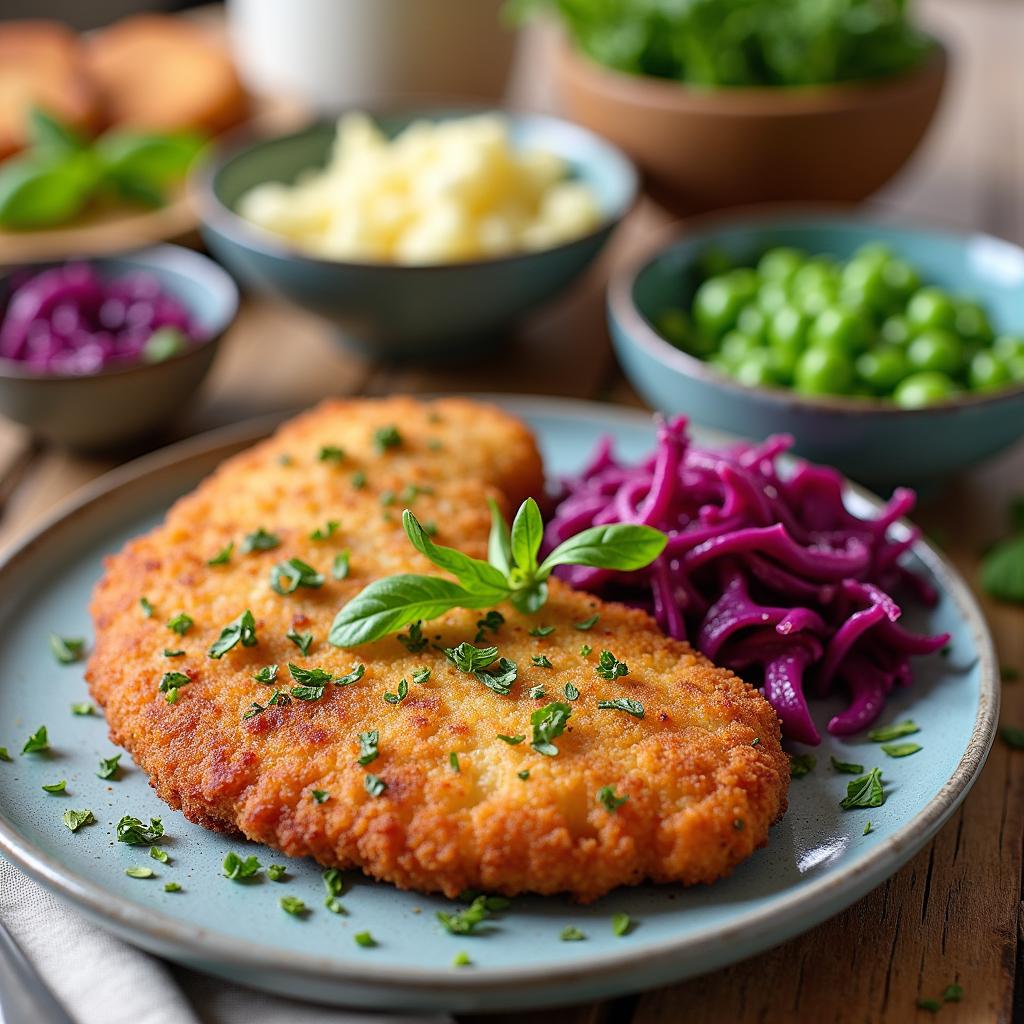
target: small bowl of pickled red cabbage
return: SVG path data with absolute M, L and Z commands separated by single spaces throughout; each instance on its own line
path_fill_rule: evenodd
M 910 483 L 923 486 L 972 467 L 1024 437 L 1024 249 L 994 237 L 908 227 L 806 207 L 739 212 L 693 219 L 684 235 L 620 271 L 610 286 L 609 319 L 616 350 L 628 377 L 650 405 L 741 436 L 792 435 L 795 452 L 879 489 Z
M 15 269 L 0 279 L 0 412 L 30 429 L 39 439 L 77 450 L 92 452 L 140 446 L 192 404 L 217 352 L 220 339 L 237 312 L 238 292 L 232 280 L 219 266 L 197 252 L 173 245 L 163 245 L 128 255 Z

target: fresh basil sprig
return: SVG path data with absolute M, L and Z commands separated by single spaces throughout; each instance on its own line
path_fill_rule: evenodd
M 454 608 L 481 609 L 506 600 L 524 614 L 537 612 L 546 602 L 548 594 L 547 580 L 554 568 L 561 565 L 578 565 L 629 572 L 645 567 L 660 555 L 668 541 L 664 534 L 646 525 L 618 524 L 590 528 L 565 541 L 539 563 L 538 558 L 543 537 L 543 523 L 537 503 L 531 497 L 522 503 L 510 529 L 495 503 L 491 502 L 492 523 L 488 545 L 488 561 L 477 560 L 455 549 L 435 544 L 410 510 L 403 511 L 403 526 L 412 545 L 435 565 L 453 575 L 457 582 L 435 576 L 400 574 L 373 581 L 336 614 L 328 639 L 336 647 L 350 647 L 376 640 L 417 621 L 435 618 Z

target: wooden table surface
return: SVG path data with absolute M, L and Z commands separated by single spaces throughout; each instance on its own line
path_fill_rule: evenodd
M 962 1003 L 944 1005 L 940 1017 L 947 1023 L 1019 1020 L 1024 987 L 1017 983 L 1024 811 L 1024 756 L 997 742 L 986 768 L 961 810 L 932 843 L 895 876 L 845 912 L 799 938 L 733 967 L 668 988 L 605 1003 L 529 1015 L 531 1020 L 564 1024 L 707 1024 L 794 1021 L 860 1024 L 928 1019 L 915 1003 L 957 981 L 965 989 Z M 602 290 L 609 268 L 668 222 L 665 213 L 647 203 L 625 224 L 597 269 L 556 307 L 541 313 L 506 350 L 479 364 L 428 368 L 376 366 L 338 348 L 323 325 L 304 313 L 248 297 L 208 384 L 175 432 L 179 436 L 264 413 L 313 403 L 327 395 L 449 390 L 545 393 L 638 404 L 614 363 L 604 325 Z M 1024 6 L 1007 0 L 923 0 L 921 13 L 954 48 L 953 77 L 939 121 L 910 169 L 876 200 L 891 214 L 1024 240 Z M 979 551 L 1003 530 L 1008 499 L 1024 491 L 1024 445 L 957 481 L 922 507 L 917 518 L 938 537 L 968 580 L 975 582 Z M 113 465 L 34 446 L 21 430 L 0 420 L 0 542 L 9 543 L 62 498 Z M 1024 670 L 1024 612 L 983 599 L 1004 665 Z M 1024 726 L 1024 682 L 1004 688 L 1003 720 Z M 531 63 L 528 96 L 543 97 L 545 87 Z

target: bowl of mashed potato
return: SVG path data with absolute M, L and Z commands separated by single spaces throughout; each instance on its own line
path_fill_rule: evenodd
M 295 134 L 238 143 L 219 152 L 196 173 L 195 183 L 205 239 L 212 252 L 248 286 L 280 296 L 333 321 L 345 343 L 385 356 L 422 358 L 493 346 L 516 322 L 564 289 L 588 267 L 635 199 L 638 178 L 630 161 L 610 143 L 581 127 L 550 117 L 499 112 L 468 113 L 459 111 L 397 116 L 347 113 L 334 123 L 319 123 Z

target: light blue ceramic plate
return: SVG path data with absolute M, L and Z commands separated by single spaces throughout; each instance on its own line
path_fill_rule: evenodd
M 57 667 L 48 649 L 48 633 L 89 635 L 87 600 L 104 555 L 157 522 L 169 504 L 225 457 L 263 433 L 250 427 L 186 442 L 108 475 L 40 528 L 0 569 L 0 742 L 13 752 L 14 762 L 0 764 L 0 851 L 107 927 L 143 947 L 200 969 L 298 997 L 381 1008 L 510 1009 L 608 996 L 665 983 L 741 959 L 799 933 L 844 908 L 896 871 L 947 820 L 974 781 L 992 741 L 999 704 L 991 641 L 966 586 L 931 548 L 917 544 L 913 559 L 943 595 L 935 610 L 908 610 L 907 621 L 916 628 L 953 634 L 948 656 L 922 660 L 914 687 L 897 695 L 885 713 L 885 722 L 912 715 L 920 726 L 921 753 L 890 761 L 869 741 L 827 741 L 817 752 L 818 768 L 792 785 L 790 809 L 763 849 L 724 882 L 705 888 L 643 887 L 623 890 L 584 908 L 559 898 L 521 898 L 478 937 L 454 937 L 443 932 L 433 916 L 448 903 L 351 876 L 344 917 L 324 911 L 319 869 L 311 862 L 290 862 L 288 883 L 236 884 L 220 876 L 227 852 L 256 853 L 265 863 L 283 859 L 240 841 L 205 832 L 162 804 L 130 763 L 117 782 L 96 778 L 97 761 L 114 753 L 101 718 L 72 716 L 70 703 L 87 699 L 81 666 Z M 639 456 L 653 443 L 650 418 L 597 405 L 548 400 L 507 399 L 536 430 L 552 472 L 576 469 L 600 435 L 611 430 L 626 456 Z M 884 768 L 889 798 L 878 810 L 844 812 L 838 807 L 848 779 L 828 768 L 828 755 Z M 172 862 L 167 867 L 149 858 L 147 849 L 115 843 L 113 824 L 125 814 L 163 817 Z M 26 737 L 44 722 L 49 727 L 52 754 L 18 756 Z M 67 808 L 91 808 L 99 822 L 72 835 L 60 821 Z M 277 901 L 285 893 L 303 898 L 315 911 L 305 920 L 282 914 Z M 618 911 L 629 912 L 637 925 L 625 938 L 613 936 L 609 918 Z M 135 881 L 123 872 L 130 865 L 152 867 L 157 878 Z M 370 929 L 380 945 L 370 949 L 357 947 L 353 935 Z M 69 795 L 48 796 L 40 786 L 65 778 Z M 567 924 L 584 930 L 584 942 L 559 941 Z M 474 966 L 454 967 L 451 960 L 464 949 Z M 870 499 L 851 492 L 854 510 L 867 510 Z M 164 882 L 179 881 L 184 891 L 167 895 Z M 823 723 L 831 709 L 820 704 L 814 711 Z

